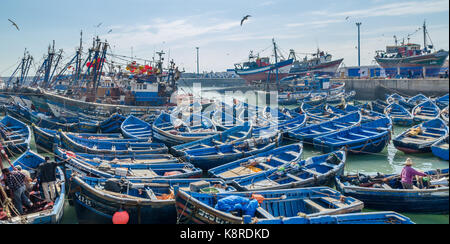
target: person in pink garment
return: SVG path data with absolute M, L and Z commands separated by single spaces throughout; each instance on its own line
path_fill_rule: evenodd
M 401 182 L 404 189 L 413 189 L 413 177 L 418 176 L 426 177 L 428 175 L 424 173 L 418 171 L 413 168 L 412 167 L 413 164 L 411 159 L 409 158 L 408 158 L 405 163 L 405 166 L 402 171 L 401 176 Z

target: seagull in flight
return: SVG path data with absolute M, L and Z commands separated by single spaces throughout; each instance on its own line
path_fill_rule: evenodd
M 249 17 L 253 17 L 251 15 L 247 15 L 244 17 L 243 18 L 241 21 L 241 27 L 243 25 L 244 21 L 248 20 Z
M 10 19 L 7 20 L 10 21 L 15 28 L 19 31 L 20 31 L 19 27 L 18 26 L 15 22 Z
M 100 23 L 95 27 L 99 28 L 102 24 L 103 23 Z
M 111 29 L 106 33 L 110 34 L 113 30 Z
M 348 16 L 344 19 L 348 20 L 350 17 L 351 16 Z

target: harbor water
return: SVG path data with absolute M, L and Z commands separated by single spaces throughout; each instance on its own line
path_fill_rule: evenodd
M 414 163 L 414 168 L 423 171 L 435 169 L 445 169 L 449 167 L 449 162 L 441 160 L 430 153 L 418 155 L 407 155 L 402 152 L 397 150 L 392 143 L 380 153 L 367 155 L 348 155 L 344 173 L 354 173 L 375 174 L 379 173 L 384 174 L 397 174 L 401 172 L 405 161 L 408 157 L 412 159 Z M 411 218 L 412 221 L 419 224 L 449 224 L 449 215 L 417 214 L 401 213 Z M 77 219 L 75 209 L 66 202 L 64 211 L 64 215 L 62 220 L 62 224 L 77 224 Z M 303 159 L 313 156 L 320 155 L 321 153 L 317 151 L 310 145 L 304 145 Z M 403 127 L 395 126 L 394 129 L 392 138 L 394 138 L 409 128 Z M 36 150 L 33 137 L 31 149 Z M 295 141 L 284 140 L 285 144 L 294 143 Z M 204 97 L 212 98 L 212 93 L 210 94 L 204 94 Z M 375 210 L 366 209 L 363 211 L 373 211 Z M 47 155 L 51 157 L 53 155 Z

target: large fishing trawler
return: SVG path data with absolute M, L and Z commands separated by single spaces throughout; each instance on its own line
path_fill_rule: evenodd
M 442 50 L 435 51 L 434 44 L 428 45 L 427 40 L 429 37 L 425 21 L 423 27 L 418 29 L 417 32 L 421 29 L 423 30 L 424 45 L 422 50 L 420 44 L 409 43 L 409 39 L 412 34 L 408 35 L 408 43 L 403 42 L 398 46 L 398 41 L 396 36 L 394 36 L 395 40 L 395 46 L 387 46 L 385 51 L 378 51 L 375 59 L 381 67 L 383 67 L 388 75 L 393 75 L 426 76 L 438 76 L 443 65 L 448 56 L 448 51 Z
M 337 70 L 343 61 L 343 59 L 332 60 L 332 55 L 318 49 L 316 53 L 307 53 L 305 57 L 301 60 L 298 60 L 296 56 L 297 56 L 294 50 L 290 50 L 290 57 L 294 57 L 295 60 L 290 71 L 291 74 L 295 74 L 304 75 L 308 73 L 312 74 L 321 75 L 325 75 L 334 76 Z
M 259 57 L 259 55 L 254 55 L 253 51 L 250 52 L 249 59 L 248 61 L 241 64 L 235 64 L 235 72 L 243 79 L 249 84 L 256 83 L 262 83 L 267 82 L 272 83 L 278 80 L 289 76 L 289 72 L 293 63 L 294 59 L 286 59 L 278 56 L 278 50 L 277 45 L 274 40 L 272 40 L 275 60 L 272 64 L 269 57 Z

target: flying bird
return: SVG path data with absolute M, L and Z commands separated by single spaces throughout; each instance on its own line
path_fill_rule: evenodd
M 350 17 L 351 16 L 348 16 L 344 19 L 348 20 Z
M 111 28 L 108 32 L 109 35 L 113 30 Z
M 20 31 L 19 27 L 18 26 L 15 22 L 10 19 L 8 19 L 17 30 Z
M 99 28 L 102 24 L 103 23 L 100 23 L 95 27 Z
M 241 21 L 241 24 L 240 25 L 242 26 L 244 22 L 244 21 L 248 20 L 249 17 L 253 17 L 251 15 L 247 15 L 244 17 L 243 18 Z

